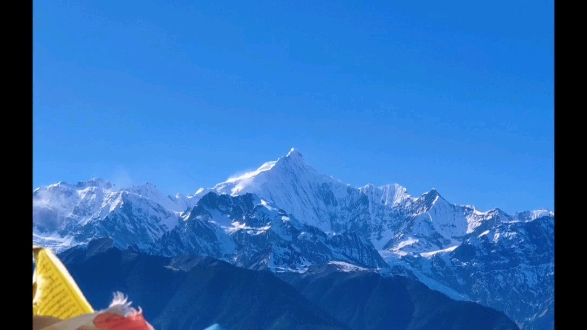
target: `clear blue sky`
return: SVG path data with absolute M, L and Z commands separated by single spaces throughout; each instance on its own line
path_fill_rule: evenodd
M 252 1 L 97 1 L 46 1 L 33 3 L 33 188 L 61 181 L 73 183 L 100 176 L 120 185 L 154 182 L 165 194 L 193 193 L 200 187 L 207 187 L 286 154 L 292 146 L 300 150 L 307 162 L 319 171 L 353 185 L 399 183 L 415 196 L 435 187 L 447 200 L 459 204 L 472 204 L 483 210 L 498 207 L 508 212 L 542 208 L 554 209 L 554 1 Z

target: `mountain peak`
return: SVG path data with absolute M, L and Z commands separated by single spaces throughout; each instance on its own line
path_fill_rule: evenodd
M 224 182 L 217 184 L 213 189 L 224 193 L 233 194 L 240 191 L 244 188 L 243 184 L 249 183 L 255 180 L 259 175 L 263 176 L 268 174 L 273 169 L 287 169 L 287 172 L 293 168 L 307 168 L 307 167 L 301 154 L 297 149 L 292 148 L 286 156 L 279 157 L 276 161 L 270 161 L 263 164 L 255 170 L 236 176 L 230 177 Z M 201 188 L 196 193 L 196 195 L 202 195 L 209 190 Z M 236 191 L 231 189 L 236 188 Z M 230 189 L 226 190 L 228 186 Z
M 441 197 L 441 196 L 438 191 L 434 188 L 432 188 L 432 189 L 424 194 L 422 195 L 424 196 L 428 197 L 426 198 L 435 199 L 437 197 Z
M 442 196 L 441 196 L 435 188 L 432 188 L 431 190 L 421 195 L 418 199 L 424 202 L 427 207 L 431 207 L 438 201 L 444 201 L 446 202 Z
M 291 148 L 291 149 L 285 157 L 280 157 L 277 161 L 277 163 L 288 163 L 301 165 L 306 164 L 302 155 L 297 149 L 293 148 Z
M 285 156 L 289 158 L 294 158 L 303 159 L 303 157 L 301 153 L 296 149 L 295 148 L 291 148 L 291 149 L 287 155 Z
M 277 165 L 277 168 L 285 168 L 292 169 L 290 168 L 304 169 L 308 170 L 310 168 L 306 163 L 301 153 L 295 148 L 291 148 L 288 154 L 284 157 L 281 157 L 273 164 Z

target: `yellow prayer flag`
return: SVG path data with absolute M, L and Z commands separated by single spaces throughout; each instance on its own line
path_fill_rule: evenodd
M 32 247 L 36 265 L 33 277 L 33 315 L 55 317 L 63 320 L 68 319 L 85 314 L 93 313 L 94 311 L 65 267 L 57 257 L 48 249 L 40 247 Z

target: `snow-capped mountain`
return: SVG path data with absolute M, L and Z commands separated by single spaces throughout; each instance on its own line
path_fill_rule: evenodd
M 404 264 L 407 268 L 416 270 L 421 280 L 431 279 L 460 293 L 467 298 L 504 311 L 526 329 L 554 329 L 554 217 L 549 214 L 538 218 L 532 217 L 522 220 L 497 211 L 483 213 L 485 220 L 480 227 L 465 236 L 461 243 L 453 247 L 438 251 L 419 253 L 411 253 L 399 259 L 396 264 Z M 538 321 L 541 325 L 534 326 Z
M 176 201 L 161 194 L 154 185 L 148 183 L 144 185 L 131 187 L 127 189 L 118 189 L 108 181 L 100 179 L 95 179 L 85 182 L 80 182 L 74 185 L 61 182 L 50 186 L 36 189 L 33 193 L 33 243 L 52 248 L 59 252 L 73 245 L 84 243 L 92 238 L 108 236 L 113 238 L 117 246 L 124 248 L 131 244 L 142 245 L 149 244 L 176 226 L 180 221 L 179 213 L 180 208 Z
M 380 187 L 369 185 L 359 188 L 355 188 L 329 177 L 318 173 L 304 162 L 302 155 L 293 148 L 286 156 L 264 164 L 257 170 L 219 184 L 209 189 L 200 189 L 191 199 L 196 200 L 210 191 L 237 196 L 246 193 L 252 193 L 287 211 L 306 224 L 318 227 L 326 232 L 358 232 L 369 238 L 378 250 L 386 250 L 399 257 L 411 251 L 428 252 L 444 249 L 459 244 L 466 235 L 482 224 L 483 220 L 473 208 L 461 207 L 448 203 L 435 189 L 419 197 L 411 197 L 405 188 L 397 184 Z
M 58 248 L 85 243 L 92 237 L 111 236 L 118 247 L 133 246 L 144 251 L 168 256 L 189 252 L 221 258 L 242 267 L 300 271 L 311 265 L 332 261 L 343 262 L 366 268 L 384 268 L 385 263 L 395 268 L 407 270 L 430 287 L 454 297 L 473 300 L 503 311 L 526 329 L 531 329 L 537 319 L 541 325 L 552 323 L 544 318 L 553 318 L 554 213 L 547 210 L 527 211 L 509 215 L 498 209 L 482 212 L 471 206 L 454 205 L 447 201 L 434 189 L 418 197 L 411 196 L 404 187 L 396 184 L 378 187 L 372 185 L 356 188 L 319 173 L 307 164 L 298 150 L 292 149 L 286 156 L 264 164 L 254 171 L 218 184 L 211 188 L 201 188 L 193 196 L 164 196 L 151 184 L 120 190 L 108 182 L 98 179 L 75 185 L 62 183 L 35 190 L 33 194 L 33 242 Z
M 174 256 L 189 253 L 209 256 L 228 261 L 238 266 L 253 269 L 270 269 L 274 271 L 287 270 L 305 270 L 307 266 L 335 261 L 346 262 L 370 268 L 384 268 L 388 267 L 371 243 L 356 233 L 327 234 L 315 227 L 302 223 L 282 210 L 272 207 L 265 201 L 250 193 L 238 196 L 221 195 L 211 192 L 200 199 L 194 208 L 185 215 L 186 220 L 155 242 L 154 247 L 148 251 L 157 255 Z
M 84 244 L 94 238 L 111 237 L 115 246 L 122 248 L 132 247 L 139 250 L 166 256 L 174 256 L 188 253 L 209 256 L 228 261 L 243 268 L 281 270 L 304 270 L 307 266 L 332 261 L 339 261 L 372 268 L 384 268 L 388 266 L 368 240 L 355 233 L 327 234 L 315 227 L 302 223 L 281 209 L 274 208 L 267 202 L 252 194 L 238 196 L 220 195 L 210 192 L 197 200 L 192 208 L 180 211 L 191 200 L 164 196 L 150 183 L 125 189 L 117 189 L 109 182 L 99 178 L 73 185 L 60 183 L 35 190 L 33 194 L 33 244 L 54 248 L 58 252 L 79 244 Z
M 545 301 L 554 301 L 554 213 L 547 210 L 536 210 L 517 213 L 511 216 L 498 209 L 482 212 L 471 206 L 460 206 L 449 203 L 434 189 L 418 197 L 411 197 L 405 188 L 397 184 L 380 187 L 369 185 L 359 188 L 354 188 L 339 181 L 318 173 L 304 162 L 302 155 L 293 148 L 286 156 L 264 164 L 257 170 L 219 184 L 210 189 L 201 189 L 194 197 L 212 191 L 236 196 L 245 193 L 253 193 L 285 209 L 302 222 L 316 226 L 327 232 L 354 232 L 368 237 L 389 265 L 406 265 L 424 282 L 448 294 L 474 300 L 503 311 L 528 329 L 532 327 L 528 321 L 538 315 L 548 314 L 554 304 L 544 306 Z M 532 230 L 531 238 L 525 231 L 539 226 L 543 230 Z M 485 239 L 494 234 L 490 243 L 478 243 Z M 461 261 L 467 250 L 471 260 Z
M 373 221 L 369 222 L 361 221 L 357 217 L 362 214 L 363 209 L 357 212 L 356 207 L 362 205 L 365 201 L 369 201 L 368 196 L 378 200 L 377 204 L 381 204 L 392 207 L 410 199 L 405 188 L 398 185 L 393 185 L 377 188 L 369 185 L 361 189 L 356 189 L 339 181 L 319 173 L 305 163 L 301 154 L 293 148 L 286 156 L 274 161 L 265 163 L 255 171 L 228 180 L 210 189 L 200 189 L 194 196 L 194 200 L 210 191 L 234 196 L 246 193 L 253 193 L 271 202 L 292 214 L 305 223 L 317 227 L 326 232 L 339 232 L 366 226 L 370 226 Z M 368 209 L 374 220 L 378 215 L 378 209 L 369 207 Z

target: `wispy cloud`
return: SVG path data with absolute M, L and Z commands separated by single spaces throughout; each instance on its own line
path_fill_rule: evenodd
M 232 181 L 239 178 L 247 176 L 249 176 L 257 170 L 255 169 L 249 169 L 247 170 L 243 170 L 236 172 L 228 177 L 226 181 Z
M 133 185 L 133 180 L 128 170 L 122 166 L 118 166 L 115 170 L 115 171 L 112 177 L 111 181 L 116 187 L 120 188 L 124 188 L 129 187 Z

